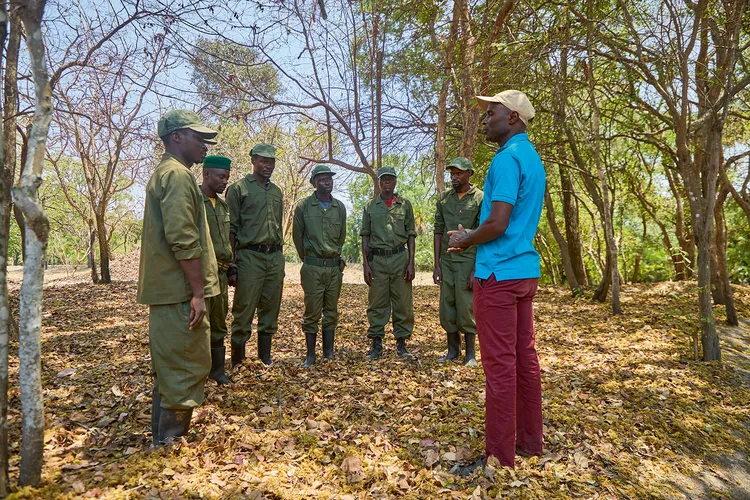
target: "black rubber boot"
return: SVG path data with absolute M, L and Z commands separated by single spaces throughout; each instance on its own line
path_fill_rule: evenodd
M 211 347 L 211 370 L 209 374 L 209 378 L 217 382 L 217 384 L 222 385 L 230 382 L 225 373 L 225 348 L 222 344 L 220 347 Z
M 271 357 L 271 349 L 273 333 L 258 332 L 258 358 L 262 361 L 264 365 L 269 366 L 272 364 Z
M 457 331 L 453 333 L 447 333 L 447 343 L 448 349 L 447 354 L 435 360 L 439 363 L 443 363 L 457 359 L 460 355 L 461 348 L 460 345 L 461 344 L 460 335 Z
M 407 350 L 405 342 L 407 340 L 404 338 L 398 338 L 397 341 L 397 355 L 403 359 L 413 359 L 413 355 Z
M 326 329 L 322 330 L 323 344 L 323 358 L 330 360 L 335 360 L 334 349 L 334 345 L 335 329 Z
M 465 366 L 473 368 L 479 366 L 475 358 L 475 342 L 476 334 L 472 333 L 464 333 L 465 338 L 466 350 L 466 355 L 464 361 Z
M 306 333 L 305 336 L 307 352 L 305 361 L 302 368 L 308 368 L 315 364 L 316 358 L 315 350 L 316 348 L 316 333 Z
M 151 419 L 152 433 L 152 444 L 155 446 L 159 444 L 159 424 L 161 412 L 160 400 L 160 396 L 158 390 L 154 387 L 152 394 L 152 415 Z
M 190 426 L 193 410 L 178 410 L 162 409 L 159 422 L 159 442 L 164 444 L 169 438 L 183 436 L 187 434 Z
M 367 355 L 368 360 L 375 360 L 381 357 L 382 353 L 382 337 L 372 337 L 372 344 L 370 349 Z
M 242 363 L 246 358 L 245 349 L 246 343 L 239 344 L 231 343 L 231 360 L 232 368 Z

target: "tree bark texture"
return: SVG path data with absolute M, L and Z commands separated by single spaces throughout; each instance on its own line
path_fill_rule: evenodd
M 35 92 L 35 108 L 33 126 L 28 140 L 29 149 L 19 185 L 13 189 L 13 200 L 22 211 L 26 222 L 26 252 L 23 281 L 19 295 L 19 359 L 20 365 L 19 374 L 22 416 L 22 441 L 19 485 L 39 487 L 43 461 L 44 433 L 44 411 L 42 393 L 40 339 L 44 266 L 49 229 L 49 222 L 37 196 L 41 182 L 47 136 L 52 115 L 51 88 L 47 70 L 41 24 L 45 6 L 45 0 L 28 1 L 18 8 L 24 26 Z
M 555 218 L 555 213 L 552 198 L 547 188 L 545 191 L 545 207 L 547 220 L 554 237 L 558 245 L 560 251 L 567 282 L 573 295 L 581 295 L 581 288 L 577 280 L 571 261 L 568 244 L 561 232 Z

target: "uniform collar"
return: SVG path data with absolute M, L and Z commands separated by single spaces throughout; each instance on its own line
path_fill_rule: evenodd
M 525 133 L 519 133 L 509 138 L 507 142 L 501 147 L 497 149 L 497 154 L 510 146 L 520 142 L 529 142 L 528 134 L 524 132 Z
M 316 192 L 313 192 L 311 196 L 312 201 L 312 205 L 316 206 L 320 204 L 320 201 L 317 196 Z M 338 207 L 338 203 L 336 199 L 332 196 L 331 196 L 330 200 L 331 206 Z
M 401 204 L 402 200 L 399 194 L 394 192 L 395 202 L 395 204 Z M 379 194 L 377 198 L 377 203 L 381 203 L 385 205 L 385 202 L 382 197 L 382 194 Z
M 189 166 L 176 156 L 170 153 L 165 152 L 162 156 L 161 161 L 164 161 L 169 159 L 173 159 L 175 160 L 182 165 L 187 168 L 191 168 Z
M 199 185 L 199 189 L 201 189 L 201 193 L 203 197 L 204 201 L 204 202 L 208 202 L 211 198 L 206 195 L 202 190 L 202 185 L 203 184 Z M 217 196 L 213 199 L 219 199 L 218 193 Z
M 245 178 L 249 181 L 247 182 L 255 183 L 257 184 L 258 183 L 257 178 L 252 174 L 254 173 L 248 173 Z M 269 185 L 273 185 L 273 182 L 269 179 L 268 178 L 267 184 Z
M 466 195 L 471 195 L 475 194 L 476 190 L 476 186 L 475 186 L 472 184 L 470 184 L 470 188 L 466 193 Z M 452 187 L 451 189 L 451 193 L 454 194 L 458 195 L 458 193 L 455 188 Z

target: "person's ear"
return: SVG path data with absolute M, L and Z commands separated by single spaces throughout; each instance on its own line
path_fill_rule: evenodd
M 517 123 L 520 119 L 519 115 L 517 111 L 511 111 L 509 114 L 509 124 L 513 124 Z

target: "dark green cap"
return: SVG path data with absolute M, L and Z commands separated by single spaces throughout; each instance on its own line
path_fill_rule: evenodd
M 219 169 L 230 170 L 231 164 L 231 159 L 221 156 L 208 155 L 210 156 L 206 156 L 203 162 L 203 168 L 214 168 Z
M 205 142 L 209 144 L 216 144 L 215 138 L 217 134 L 216 131 L 205 126 L 197 113 L 186 110 L 173 110 L 164 114 L 159 121 L 157 125 L 157 130 L 159 137 L 164 137 L 173 132 L 180 129 L 188 128 L 200 133 L 203 137 Z
M 451 160 L 447 167 L 448 168 L 454 167 L 460 170 L 464 171 L 468 170 L 473 171 L 473 167 L 471 161 L 464 157 L 458 157 L 452 160 Z
M 385 175 L 391 175 L 395 177 L 397 177 L 396 171 L 394 167 L 388 166 L 384 166 L 386 167 L 382 167 L 378 170 L 377 175 L 378 179 Z
M 275 149 L 271 144 L 261 143 L 255 145 L 251 150 L 251 156 L 254 155 L 261 156 L 274 159 L 276 158 Z
M 310 182 L 312 183 L 315 177 L 320 174 L 326 174 L 335 175 L 330 166 L 323 164 L 319 164 L 314 167 L 311 173 Z

